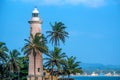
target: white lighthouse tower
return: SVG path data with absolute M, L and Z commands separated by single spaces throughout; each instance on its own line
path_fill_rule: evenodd
M 27 80 L 35 80 L 35 78 L 36 76 L 36 80 L 42 80 L 43 70 L 42 57 L 41 58 L 42 54 L 40 55 L 41 54 L 36 54 L 36 58 L 35 59 L 36 64 L 35 67 L 36 65 L 35 70 L 35 75 L 34 72 L 34 57 L 32 51 L 31 54 L 29 56 L 29 65 L 28 78 Z M 30 34 L 34 35 L 33 36 L 37 33 L 41 33 L 41 30 L 42 22 L 39 16 L 39 12 L 37 8 L 34 8 L 33 12 L 32 13 L 32 19 L 29 21 L 28 21 L 30 25 Z

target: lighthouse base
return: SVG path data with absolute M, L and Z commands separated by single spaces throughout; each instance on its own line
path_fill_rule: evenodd
M 34 75 L 30 76 L 32 75 L 28 76 L 27 75 L 27 80 L 35 80 L 35 76 Z M 44 77 L 40 76 L 37 75 L 36 78 L 36 80 L 45 80 Z

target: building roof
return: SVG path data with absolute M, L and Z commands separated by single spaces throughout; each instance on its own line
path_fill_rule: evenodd
M 35 7 L 32 13 L 39 13 L 38 9 Z

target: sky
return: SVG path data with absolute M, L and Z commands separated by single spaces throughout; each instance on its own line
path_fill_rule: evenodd
M 25 43 L 24 39 L 28 38 L 30 33 L 30 26 L 28 22 L 30 19 L 31 21 L 32 12 L 35 6 L 37 7 L 40 13 L 41 14 L 39 14 L 43 22 L 42 27 L 42 31 L 44 35 L 46 31 L 51 30 L 50 21 L 53 25 L 55 21 L 59 22 L 60 21 L 64 23 L 69 34 L 69 38 L 67 38 L 65 44 L 61 44 L 60 48 L 61 47 L 63 51 L 64 52 L 69 56 L 74 56 L 78 59 L 77 60 L 82 62 L 83 63 L 98 63 L 106 65 L 112 64 L 113 65 L 120 65 L 120 14 L 120 1 L 118 0 L 0 0 L 0 41 L 5 42 L 9 49 L 11 50 L 16 49 L 20 51 L 21 51 L 22 46 L 23 47 Z M 48 45 L 50 49 L 52 49 L 52 45 Z M 23 55 L 22 52 L 21 55 Z

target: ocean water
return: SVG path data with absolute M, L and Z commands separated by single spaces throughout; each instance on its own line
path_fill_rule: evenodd
M 74 76 L 76 77 L 71 77 L 74 78 L 76 80 L 120 80 L 120 76 Z

